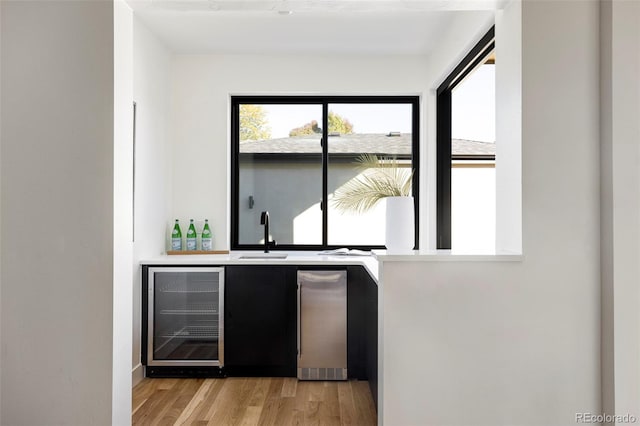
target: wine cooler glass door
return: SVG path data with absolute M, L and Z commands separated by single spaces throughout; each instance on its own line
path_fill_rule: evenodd
M 221 366 L 223 357 L 223 278 L 224 272 L 223 268 L 152 268 L 150 272 L 149 289 L 150 293 L 149 304 L 149 340 L 148 345 L 149 365 L 175 365 Z

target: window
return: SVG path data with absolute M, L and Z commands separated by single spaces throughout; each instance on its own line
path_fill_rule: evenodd
M 391 158 L 408 177 L 413 169 L 410 188 L 415 199 L 416 235 L 416 248 L 418 231 L 418 96 L 343 96 L 235 96 L 231 98 L 232 158 L 232 199 L 231 224 L 233 249 L 260 249 L 264 243 L 264 229 L 260 222 L 261 211 L 270 211 L 270 238 L 282 249 L 318 249 L 344 247 L 367 249 L 384 248 L 385 216 L 384 202 L 363 213 L 341 210 L 336 202 L 338 195 L 370 172 L 364 159 L 385 167 Z
M 495 58 L 494 28 L 492 28 L 476 45 L 440 86 L 437 91 L 437 248 L 458 249 L 465 251 L 481 251 L 494 249 L 495 245 Z

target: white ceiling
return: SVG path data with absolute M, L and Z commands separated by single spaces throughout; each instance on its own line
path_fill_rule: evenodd
M 491 19 L 493 12 L 509 0 L 253 0 L 128 0 L 136 16 L 173 51 L 183 53 L 293 54 L 341 54 L 426 55 L 437 44 L 439 35 L 449 26 L 457 13 L 475 14 L 482 22 Z

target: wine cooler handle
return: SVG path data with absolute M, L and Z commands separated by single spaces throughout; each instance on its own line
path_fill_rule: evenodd
M 297 337 L 298 355 L 299 358 L 302 354 L 302 341 L 301 330 L 302 326 L 301 321 L 301 297 L 302 287 L 300 283 L 298 283 L 297 294 Z

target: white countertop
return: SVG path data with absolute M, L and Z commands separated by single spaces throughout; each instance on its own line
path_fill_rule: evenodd
M 371 256 L 337 255 L 328 255 L 310 251 L 275 251 L 270 254 L 287 254 L 286 258 L 264 258 L 239 259 L 244 255 L 261 255 L 255 251 L 234 251 L 229 254 L 193 255 L 162 255 L 154 258 L 143 260 L 139 263 L 147 265 L 282 265 L 359 265 L 364 266 L 373 279 L 378 282 L 379 263 L 386 262 L 516 262 L 524 260 L 523 254 L 501 252 L 497 253 L 493 252 L 472 253 L 449 250 L 415 250 L 404 252 L 395 252 L 384 250 L 374 250 Z
M 515 262 L 522 261 L 525 257 L 521 254 L 505 252 L 463 252 L 452 250 L 414 250 L 403 252 L 395 252 L 384 250 L 374 250 L 373 253 L 376 259 L 380 262 L 444 262 L 467 262 L 471 261 L 476 262 Z
M 146 265 L 357 265 L 364 266 L 372 278 L 377 282 L 378 280 L 378 262 L 375 256 L 322 255 L 315 252 L 304 252 L 300 251 L 286 252 L 272 252 L 272 254 L 287 254 L 287 257 L 283 259 L 274 258 L 262 259 L 240 259 L 241 256 L 249 254 L 256 255 L 260 253 L 254 251 L 250 252 L 237 251 L 229 254 L 195 255 L 164 255 L 153 258 L 141 260 L 140 263 Z

